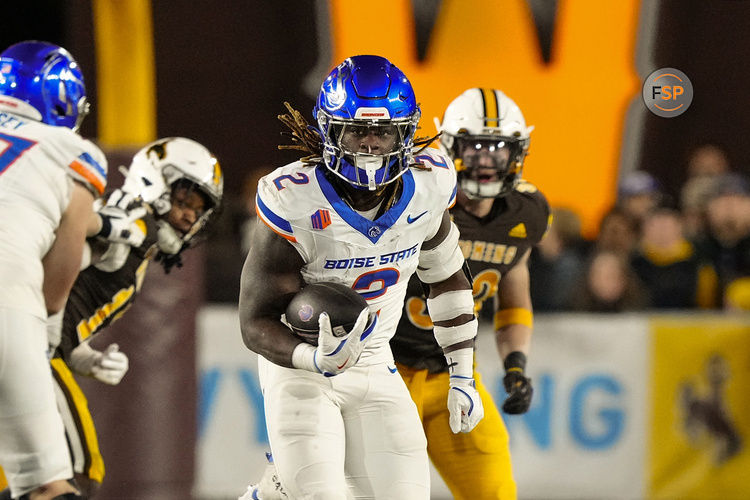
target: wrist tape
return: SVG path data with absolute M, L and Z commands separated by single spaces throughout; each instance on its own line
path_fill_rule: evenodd
M 295 347 L 292 354 L 292 366 L 298 369 L 302 369 L 316 373 L 320 373 L 315 364 L 314 359 L 316 348 L 309 344 L 302 342 Z
M 454 376 L 460 383 L 460 379 L 473 379 L 473 372 L 474 350 L 472 347 L 465 347 L 445 354 L 445 357 L 448 364 L 451 383 L 454 381 Z

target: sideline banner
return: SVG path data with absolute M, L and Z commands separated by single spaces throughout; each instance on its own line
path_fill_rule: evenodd
M 750 469 L 750 456 L 745 449 L 750 435 L 750 399 L 746 395 L 750 382 L 750 316 L 733 318 L 718 314 L 673 316 L 537 314 L 528 371 L 536 388 L 531 409 L 526 415 L 504 417 L 509 430 L 514 471 L 520 499 L 602 499 L 744 498 L 750 483 L 743 471 Z M 245 347 L 240 336 L 237 309 L 232 306 L 205 307 L 198 316 L 199 420 L 195 495 L 200 498 L 237 498 L 251 481 L 257 481 L 263 473 L 268 447 L 262 401 L 257 378 L 257 356 Z M 476 362 L 486 385 L 498 405 L 504 400 L 503 373 L 490 325 L 480 326 Z M 432 499 L 450 499 L 451 495 L 433 468 Z
M 648 362 L 647 321 L 643 316 L 575 315 L 536 316 L 528 372 L 532 378 L 535 390 L 534 399 L 528 413 L 518 416 L 504 415 L 511 439 L 511 455 L 520 498 L 556 499 L 589 498 L 629 499 L 644 498 L 643 464 L 645 459 L 646 405 L 648 386 Z M 495 351 L 493 363 L 481 359 L 480 370 L 491 369 L 498 378 L 494 398 L 499 403 L 506 397 L 502 385 L 502 369 Z
M 739 317 L 692 317 L 654 319 L 653 330 L 652 401 L 649 488 L 653 499 L 745 499 L 750 493 L 750 455 L 748 448 L 750 432 L 750 314 Z
M 257 355 L 246 348 L 241 338 L 237 308 L 233 306 L 212 306 L 201 309 L 197 319 L 197 352 L 199 375 L 198 422 L 198 444 L 196 452 L 196 473 L 195 494 L 196 498 L 237 498 L 244 492 L 247 485 L 260 479 L 266 466 L 265 452 L 270 450 L 265 429 L 265 421 L 257 371 Z

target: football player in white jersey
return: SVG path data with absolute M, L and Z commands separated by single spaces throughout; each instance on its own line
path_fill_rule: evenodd
M 456 175 L 451 161 L 436 150 L 415 147 L 414 135 L 421 114 L 410 82 L 396 66 L 380 56 L 361 55 L 347 59 L 332 71 L 322 85 L 314 113 L 319 127 L 299 127 L 294 137 L 314 155 L 278 169 L 259 180 L 256 202 L 259 223 L 243 270 L 239 305 L 242 335 L 247 347 L 259 354 L 259 369 L 269 440 L 281 483 L 290 498 L 319 499 L 382 498 L 429 499 L 429 469 L 424 435 L 415 406 L 394 365 L 389 343 L 398 323 L 409 277 L 415 272 L 429 287 L 429 306 L 435 335 L 451 367 L 450 388 L 446 397 L 453 432 L 469 432 L 484 415 L 472 375 L 476 329 L 470 281 L 464 271 L 464 258 L 458 246 L 458 232 L 446 211 L 455 201 Z M 345 337 L 334 337 L 327 314 L 320 314 L 318 346 L 301 341 L 279 320 L 292 296 L 308 282 L 340 282 L 359 292 L 369 303 Z
M 82 72 L 66 49 L 45 42 L 29 41 L 13 45 L 0 54 L 0 220 L 0 394 L 0 463 L 5 471 L 13 498 L 78 498 L 75 488 L 66 481 L 73 476 L 61 419 L 56 407 L 47 352 L 46 317 L 61 310 L 81 265 L 85 236 L 98 230 L 91 225 L 101 223 L 92 211 L 93 200 L 105 190 L 107 161 L 99 149 L 76 132 L 88 109 Z

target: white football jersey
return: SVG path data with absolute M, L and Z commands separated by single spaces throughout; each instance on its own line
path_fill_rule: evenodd
M 325 166 L 307 166 L 296 162 L 277 169 L 260 180 L 256 200 L 256 210 L 260 218 L 274 231 L 291 242 L 305 261 L 302 271 L 304 282 L 311 283 L 325 281 L 342 283 L 353 288 L 367 300 L 371 311 L 378 313 L 378 324 L 359 362 L 364 363 L 386 347 L 398 324 L 409 278 L 416 271 L 421 244 L 437 233 L 444 213 L 456 200 L 456 175 L 452 162 L 435 149 L 426 149 L 413 159 L 425 165 L 425 169 L 410 168 L 403 176 L 403 189 L 399 200 L 386 212 L 374 221 L 361 216 L 339 197 L 325 176 Z
M 103 192 L 106 185 L 106 158 L 100 149 L 68 128 L 52 126 L 0 111 L 0 284 L 0 306 L 22 309 L 45 319 L 47 315 L 42 292 L 43 276 L 42 259 L 54 242 L 55 232 L 70 200 L 73 179 L 80 181 L 97 196 Z

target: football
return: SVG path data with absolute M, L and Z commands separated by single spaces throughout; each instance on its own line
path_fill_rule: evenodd
M 293 297 L 286 309 L 285 315 L 286 321 L 296 336 L 313 345 L 317 345 L 318 337 L 318 318 L 321 312 L 326 312 L 329 316 L 334 335 L 342 336 L 352 329 L 361 311 L 368 307 L 366 300 L 359 294 L 351 288 L 343 284 L 330 282 L 319 282 L 307 285 Z

